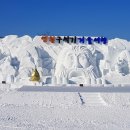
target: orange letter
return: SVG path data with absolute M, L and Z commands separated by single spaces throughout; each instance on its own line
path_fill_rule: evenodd
M 49 42 L 50 41 L 51 43 L 55 43 L 55 36 L 50 36 Z
M 48 36 L 43 36 L 40 38 L 44 41 L 42 42 L 47 42 L 48 40 Z

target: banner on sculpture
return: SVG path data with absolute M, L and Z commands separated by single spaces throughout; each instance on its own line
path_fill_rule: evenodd
M 92 38 L 94 37 L 90 37 L 82 36 L 83 37 L 77 36 L 49 36 L 45 35 L 47 36 L 43 36 L 40 38 L 44 41 L 43 42 L 47 43 L 51 42 L 49 43 L 58 43 L 56 42 L 60 43 L 64 42 L 69 43 L 73 43 L 78 44 L 76 43 L 86 44 L 90 44 L 90 45 L 94 43 L 103 44 L 107 44 L 108 41 L 106 37 L 96 37 Z

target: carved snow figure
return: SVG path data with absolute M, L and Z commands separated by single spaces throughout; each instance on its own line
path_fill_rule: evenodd
M 62 80 L 66 78 L 69 81 L 67 82 L 73 84 L 85 83 L 90 80 L 99 78 L 99 71 L 95 63 L 95 59 L 92 55 L 91 51 L 85 46 L 79 45 L 73 45 L 66 47 L 60 52 L 60 53 L 58 57 L 56 66 L 55 75 L 58 81 L 61 82 L 62 82 Z
M 6 81 L 7 77 L 9 80 L 9 77 L 11 77 L 15 76 L 16 72 L 16 71 L 12 65 L 11 64 L 11 57 L 10 56 L 6 56 L 2 59 L 3 63 L 4 64 L 0 64 L 1 75 L 2 75 L 4 81 Z M 10 73 L 9 74 L 9 72 L 10 72 Z
M 125 50 L 126 51 L 122 51 L 119 56 L 118 56 L 116 65 L 115 66 L 115 71 L 123 75 L 123 76 L 128 74 L 129 73 L 130 65 L 130 53 L 129 52 Z
M 103 54 L 101 53 L 101 49 L 99 52 L 99 48 L 93 45 L 87 45 L 87 47 L 91 52 L 93 56 L 93 61 L 95 62 L 96 66 L 98 69 L 99 70 L 97 70 L 99 75 L 97 76 L 100 77 L 101 77 L 102 73 L 100 69 L 102 69 L 100 67 L 100 63 L 104 58 Z

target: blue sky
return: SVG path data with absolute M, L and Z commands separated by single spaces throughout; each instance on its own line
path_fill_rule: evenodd
M 38 35 L 45 34 L 47 33 L 51 35 L 64 35 L 97 36 L 104 36 L 110 39 L 113 38 L 117 37 L 129 40 L 130 42 L 130 0 L 0 0 L 0 36 L 3 36 L 11 34 L 15 34 L 20 36 L 25 35 L 29 35 L 33 36 Z

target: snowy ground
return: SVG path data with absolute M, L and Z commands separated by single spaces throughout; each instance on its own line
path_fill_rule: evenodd
M 29 130 L 34 130 L 55 129 L 59 129 L 59 130 L 63 129 L 76 130 L 74 129 L 91 130 L 102 130 L 106 129 L 113 130 L 129 130 L 130 128 L 130 114 L 129 116 L 130 111 L 130 107 L 118 108 L 120 107 L 92 107 L 80 106 L 60 107 L 53 107 L 45 106 L 47 107 L 34 106 L 28 107 L 30 106 L 22 106 L 7 105 L 3 106 L 0 106 L 0 129 L 3 130 L 12 130 L 16 129 Z
M 63 130 L 65 129 L 70 130 L 74 130 L 78 129 L 83 130 L 128 130 L 130 129 L 130 93 L 123 92 L 118 94 L 118 92 L 114 93 L 109 92 L 105 93 L 84 92 L 85 93 L 79 92 L 81 93 L 75 92 L 61 92 L 29 91 L 23 91 L 28 89 L 25 86 L 24 89 L 20 89 L 21 91 L 11 90 L 13 91 L 0 91 L 0 130 L 13 130 L 17 129 L 26 130 L 40 130 L 55 129 Z M 88 102 L 88 95 L 94 99 L 94 96 L 99 93 L 106 104 L 99 104 L 97 99 L 97 106 L 94 101 L 90 106 L 90 102 Z M 81 99 L 83 99 L 83 104 Z

